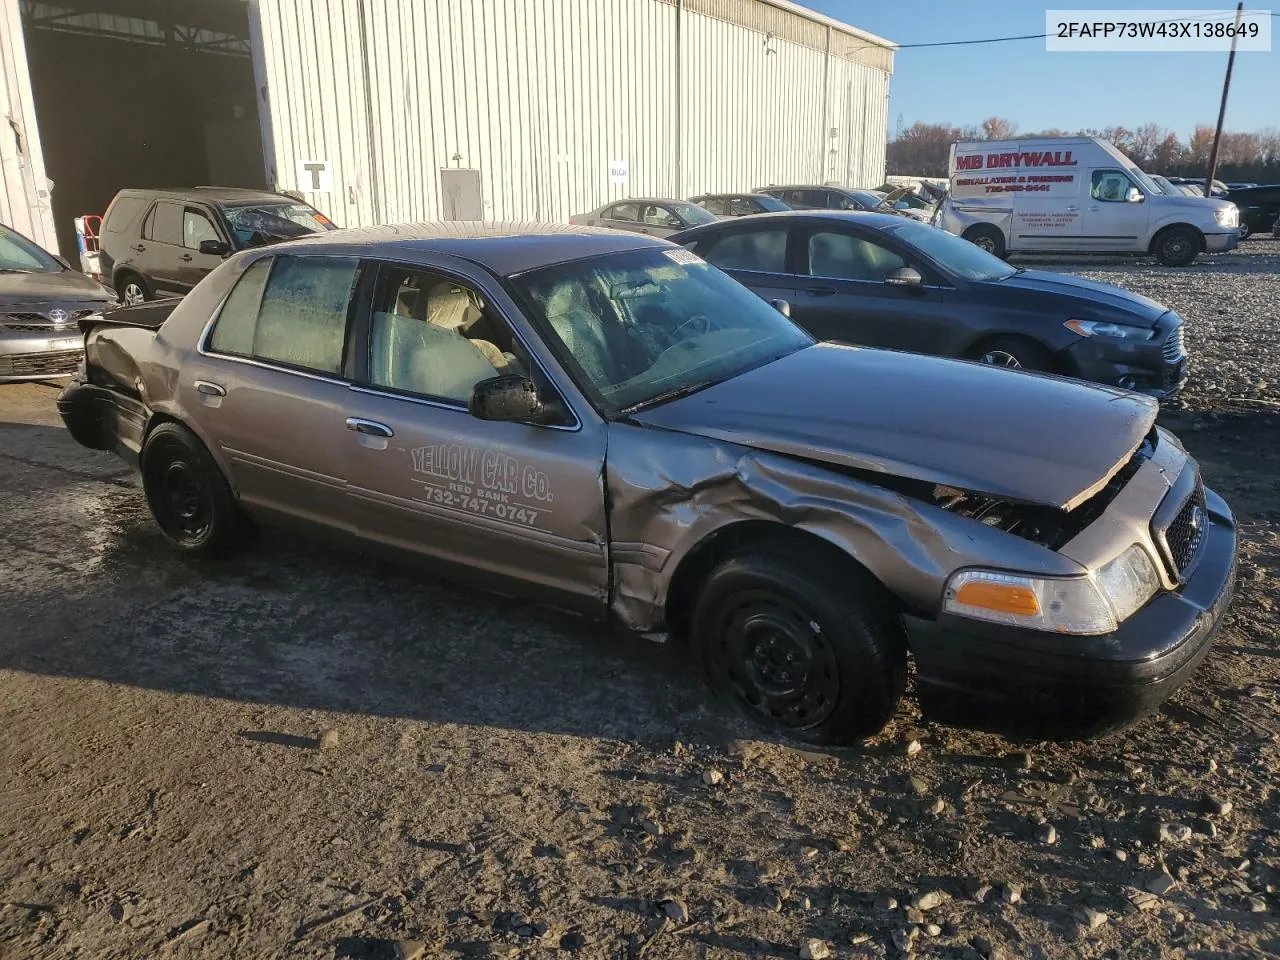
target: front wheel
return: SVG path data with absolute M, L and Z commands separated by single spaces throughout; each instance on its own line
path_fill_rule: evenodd
M 1241 243 L 1248 238 L 1252 233 L 1251 229 L 1247 223 L 1241 222 L 1239 226 L 1239 234 L 1238 239 Z
M 1153 246 L 1153 252 L 1160 265 L 1175 267 L 1187 266 L 1195 260 L 1201 249 L 1201 236 L 1195 229 L 1190 227 L 1171 227 L 1158 236 Z
M 213 557 L 227 554 L 244 540 L 252 526 L 238 504 L 219 468 L 198 438 L 186 427 L 174 422 L 165 422 L 156 427 L 147 438 L 142 455 L 142 471 L 144 492 L 152 515 L 169 541 L 181 551 L 194 556 Z
M 716 694 L 757 723 L 799 740 L 817 744 L 849 744 L 879 732 L 892 716 L 906 685 L 906 635 L 894 603 L 883 587 L 850 561 L 832 563 L 825 544 L 808 547 L 779 541 L 750 547 L 722 562 L 705 581 L 694 608 L 692 637 L 706 681 Z
M 989 365 L 1017 369 L 1045 372 L 1053 370 L 1053 360 L 1048 351 L 1038 343 L 1018 337 L 1000 337 L 987 341 L 972 351 L 970 358 Z
M 133 306 L 145 302 L 151 298 L 148 286 L 142 278 L 133 274 L 126 274 L 117 282 L 117 292 L 119 293 L 122 305 L 127 306 Z

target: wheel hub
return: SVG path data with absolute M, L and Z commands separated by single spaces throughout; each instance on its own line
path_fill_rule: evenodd
M 168 509 L 173 526 L 185 536 L 198 537 L 204 533 L 210 523 L 204 487 L 200 479 L 189 464 L 183 461 L 174 461 L 167 465 L 162 478 L 164 501 Z
M 1017 357 L 1006 351 L 996 350 L 992 350 L 983 355 L 982 362 L 987 364 L 1015 369 L 1020 369 L 1022 366 Z

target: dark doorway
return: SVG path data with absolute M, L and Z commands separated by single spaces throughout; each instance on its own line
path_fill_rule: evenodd
M 74 217 L 85 214 L 102 214 L 117 190 L 127 187 L 172 187 L 202 185 L 264 187 L 265 175 L 249 37 L 249 7 L 243 0 L 21 0 L 29 67 L 47 173 L 54 184 L 52 203 L 60 252 L 74 263 L 78 261 Z

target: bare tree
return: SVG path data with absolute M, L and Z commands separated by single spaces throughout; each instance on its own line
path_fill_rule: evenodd
M 1158 124 L 1154 123 L 1146 123 L 1137 127 L 1129 141 L 1129 154 L 1139 166 L 1145 168 L 1152 163 L 1158 149 L 1170 132 Z
M 993 140 L 1009 139 L 1016 135 L 1017 126 L 1015 122 L 996 116 L 985 119 L 982 123 L 982 130 L 985 138 Z

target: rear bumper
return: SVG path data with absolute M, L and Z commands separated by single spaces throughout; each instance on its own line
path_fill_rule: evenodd
M 57 408 L 69 433 L 76 442 L 91 449 L 113 451 L 135 467 L 139 464 L 141 444 L 145 431 L 147 411 L 140 401 L 103 387 L 76 381 L 64 389 L 57 401 Z
M 1220 233 L 1205 233 L 1205 248 L 1207 253 L 1224 253 L 1236 248 L 1240 240 L 1240 234 L 1238 229 L 1233 229 Z
M 920 702 L 925 715 L 940 722 L 1006 733 L 1051 738 L 1097 736 L 1124 728 L 1148 715 L 1189 679 L 1206 655 L 1228 609 L 1234 591 L 1237 539 L 1233 517 L 1220 497 L 1205 490 L 1209 524 L 1200 553 L 1180 590 L 1158 596 L 1109 635 L 1076 637 L 1021 630 L 945 615 L 933 620 L 904 617 L 917 667 Z

